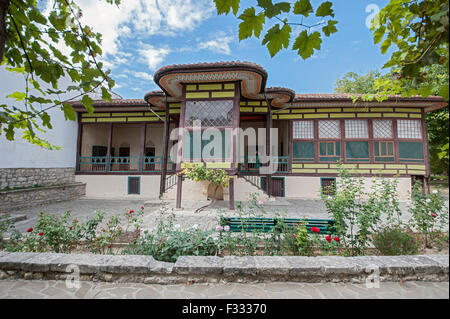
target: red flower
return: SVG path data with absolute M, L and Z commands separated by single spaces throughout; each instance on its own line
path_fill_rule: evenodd
M 324 238 L 330 243 L 332 240 L 331 236 L 328 235 Z
M 72 227 L 69 227 L 69 230 L 72 230 Z
M 134 210 L 130 210 L 129 213 L 130 214 L 134 213 Z
M 340 238 L 336 237 L 333 238 L 336 242 L 340 242 Z
M 38 234 L 40 235 L 38 236 L 43 236 L 45 234 L 42 232 Z
M 110 248 L 111 248 L 111 245 L 107 246 Z
M 432 218 L 436 218 L 438 216 L 436 214 L 432 213 L 431 215 L 434 217 Z
M 320 229 L 315 227 L 311 227 L 311 231 L 316 233 L 320 233 Z
M 297 237 L 294 233 L 293 237 L 296 238 Z
M 28 232 L 32 232 L 33 230 L 33 228 L 30 228 L 26 231 Z
M 144 206 L 141 206 L 141 210 L 144 210 Z

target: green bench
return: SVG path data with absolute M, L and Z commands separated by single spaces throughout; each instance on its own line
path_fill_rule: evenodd
M 252 217 L 248 218 L 232 217 L 221 217 L 221 226 L 230 226 L 230 231 L 235 232 L 271 232 L 277 226 L 281 232 L 283 227 L 294 228 L 292 227 L 297 227 L 298 223 L 302 221 L 306 222 L 306 225 L 308 232 L 312 233 L 311 228 L 314 227 L 320 229 L 320 234 L 331 234 L 335 233 L 334 225 L 336 221 L 328 219 L 306 219 L 284 218 L 260 218 Z

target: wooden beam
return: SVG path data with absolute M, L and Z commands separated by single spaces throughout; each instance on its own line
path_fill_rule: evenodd
M 169 128 L 170 123 L 169 108 L 169 104 L 167 103 L 167 99 L 166 97 L 165 106 L 165 120 L 164 122 L 163 141 L 162 164 L 160 182 L 160 198 L 162 197 L 165 191 L 165 182 L 167 169 L 168 155 L 168 150 Z
M 110 160 L 111 146 L 112 142 L 113 128 L 113 123 L 110 123 L 109 126 L 108 144 L 107 151 L 107 157 L 105 171 L 110 171 Z
M 235 210 L 235 206 L 234 189 L 234 178 L 230 178 L 229 183 L 229 209 L 231 210 Z
M 80 166 L 79 159 L 81 155 L 82 136 L 83 129 L 83 125 L 79 120 L 78 125 L 77 140 L 76 161 L 76 165 L 75 169 L 76 171 L 80 170 Z M 79 116 L 80 118 L 80 115 Z
M 141 146 L 140 153 L 139 170 L 142 172 L 144 169 L 144 160 L 145 152 L 146 134 L 146 125 L 147 124 L 143 123 L 141 125 Z
M 176 208 L 181 208 L 182 190 L 182 175 L 178 175 L 177 186 L 177 193 L 176 204 Z

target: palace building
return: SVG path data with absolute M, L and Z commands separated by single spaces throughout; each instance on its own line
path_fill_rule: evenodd
M 321 189 L 336 183 L 339 164 L 364 178 L 367 183 L 375 176 L 399 179 L 399 198 L 406 199 L 414 178 L 423 181 L 425 185 L 430 174 L 425 114 L 444 107 L 446 103 L 441 97 L 390 97 L 382 102 L 353 102 L 354 96 L 347 94 L 299 94 L 288 88 L 267 86 L 268 74 L 260 65 L 237 61 L 164 66 L 154 74 L 154 81 L 162 90 L 147 93 L 143 99 L 114 99 L 110 102 L 99 100 L 94 102 L 95 112 L 90 115 L 79 101 L 72 103 L 78 114 L 78 129 L 75 177 L 77 182 L 86 183 L 86 195 L 106 197 L 131 196 L 176 199 L 178 208 L 184 199 L 204 200 L 211 196 L 212 187 L 206 183 L 189 181 L 178 173 L 185 167 L 200 162 L 207 167 L 225 169 L 231 177 L 228 189 L 219 190 L 219 199 L 229 200 L 231 210 L 236 200 L 246 200 L 250 193 L 256 192 L 263 195 L 304 198 L 319 198 Z M 195 150 L 194 123 L 197 119 L 201 124 L 201 131 L 216 127 L 221 133 L 222 146 L 220 150 L 201 157 Z M 243 130 L 253 128 L 262 143 L 255 145 L 238 133 L 239 127 Z M 267 155 L 275 168 L 274 172 L 262 172 L 261 167 L 265 165 L 259 160 Z M 211 139 L 208 138 L 200 142 L 202 150 Z M 275 146 L 277 153 L 271 155 L 269 144 Z M 269 134 L 270 128 L 278 130 L 276 135 Z M 241 143 L 246 146 L 239 152 Z

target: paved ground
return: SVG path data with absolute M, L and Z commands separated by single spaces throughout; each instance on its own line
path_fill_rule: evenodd
M 141 200 L 119 199 L 95 199 L 83 197 L 79 199 L 52 204 L 43 205 L 25 209 L 10 211 L 11 214 L 24 214 L 28 216 L 25 221 L 17 222 L 16 226 L 19 230 L 24 231 L 35 224 L 38 212 L 42 211 L 59 215 L 69 210 L 72 212 L 72 217 L 82 221 L 93 215 L 95 210 L 101 210 L 105 212 L 107 217 L 117 213 L 122 214 L 130 209 L 137 210 L 142 206 L 145 206 L 145 214 L 143 220 L 142 229 L 149 229 L 154 228 L 156 219 L 159 215 L 159 209 L 161 206 L 161 200 Z M 198 224 L 200 228 L 207 229 L 215 228 L 221 214 L 229 216 L 237 216 L 237 212 L 228 211 L 228 202 L 224 201 L 218 201 L 213 208 L 198 213 L 194 213 L 195 209 L 209 203 L 205 201 L 183 201 L 183 210 L 175 210 L 175 201 L 166 201 L 168 210 L 175 212 L 175 224 L 180 224 L 183 229 Z M 301 217 L 314 218 L 329 218 L 326 212 L 324 204 L 319 200 L 309 200 L 278 198 L 273 201 L 266 201 L 264 204 L 266 211 L 265 217 L 272 217 L 279 214 L 289 217 L 297 218 Z M 403 219 L 407 219 L 409 215 L 407 212 L 407 202 L 401 202 L 400 207 L 403 212 Z
M 0 299 L 36 298 L 41 299 L 66 299 L 70 298 L 109 299 L 125 298 L 130 299 L 158 299 L 162 298 L 185 299 L 206 299 L 210 298 L 223 299 L 257 299 L 261 298 L 284 299 L 395 299 L 408 299 L 412 298 L 427 299 L 449 299 L 449 282 L 406 282 L 402 283 L 386 282 L 381 282 L 379 288 L 366 288 L 365 284 L 323 283 L 278 283 L 244 284 L 233 283 L 227 284 L 162 285 L 153 285 L 130 283 L 81 282 L 79 289 L 66 287 L 65 281 L 54 281 L 0 280 Z

